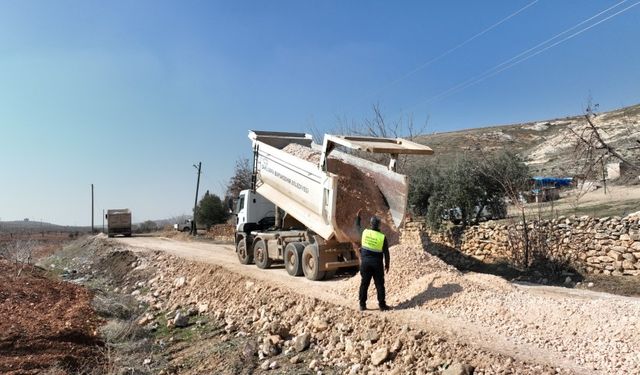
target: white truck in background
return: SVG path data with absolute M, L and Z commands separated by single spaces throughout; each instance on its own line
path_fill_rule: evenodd
M 325 135 L 323 145 L 314 145 L 310 134 L 260 131 L 250 131 L 249 137 L 252 141 L 254 153 L 252 189 L 242 191 L 239 195 L 235 210 L 237 217 L 235 245 L 239 261 L 243 264 L 255 263 L 259 268 L 269 268 L 272 263 L 284 263 L 287 272 L 295 277 L 304 274 L 309 280 L 318 280 L 331 277 L 338 269 L 357 266 L 359 261 L 350 238 L 346 237 L 336 218 L 340 215 L 349 215 L 355 218 L 355 212 L 339 212 L 336 206 L 339 180 L 339 175 L 328 171 L 327 162 L 329 155 L 364 172 L 373 179 L 384 197 L 396 228 L 400 226 L 404 218 L 408 193 L 408 177 L 394 171 L 398 154 L 415 154 L 428 155 L 434 153 L 429 147 L 401 139 Z M 336 150 L 340 146 L 359 151 L 391 154 L 390 163 L 388 167 Z M 291 143 L 316 149 L 320 154 L 320 162 L 314 163 L 282 150 Z
M 173 224 L 174 231 L 175 230 L 183 232 L 189 232 L 191 231 L 192 219 L 186 219 L 182 221 L 183 222 Z

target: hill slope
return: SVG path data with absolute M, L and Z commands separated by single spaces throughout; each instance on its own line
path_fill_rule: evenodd
M 572 175 L 576 172 L 572 152 L 577 140 L 571 129 L 578 133 L 587 126 L 584 115 L 557 119 L 499 126 L 470 129 L 452 132 L 436 133 L 419 137 L 418 141 L 428 145 L 434 149 L 436 159 L 441 162 L 454 159 L 458 155 L 462 153 L 478 154 L 482 151 L 489 153 L 504 149 L 513 151 L 523 157 L 534 174 L 558 176 Z M 640 104 L 598 114 L 593 122 L 601 129 L 604 140 L 612 145 L 623 155 L 632 159 L 640 159 L 640 150 L 631 147 L 638 144 L 636 140 L 640 139 Z
M 90 227 L 72 226 L 65 226 L 53 224 L 45 222 L 35 221 L 21 221 L 0 221 L 0 232 L 35 232 L 48 231 L 71 232 L 77 232 L 90 231 Z

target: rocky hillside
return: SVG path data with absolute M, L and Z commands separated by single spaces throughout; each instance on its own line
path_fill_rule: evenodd
M 588 125 L 583 115 L 577 116 L 509 125 L 470 129 L 452 132 L 436 133 L 419 138 L 420 142 L 428 145 L 434 149 L 436 160 L 444 162 L 452 160 L 454 156 L 463 153 L 477 154 L 481 151 L 492 152 L 505 149 L 515 152 L 522 156 L 530 166 L 534 174 L 558 176 L 572 175 L 575 164 L 572 152 L 577 139 L 572 131 L 578 133 Z M 640 160 L 640 150 L 632 148 L 639 145 L 636 140 L 640 139 L 640 104 L 598 114 L 593 122 L 602 130 L 603 138 L 616 148 L 623 156 Z

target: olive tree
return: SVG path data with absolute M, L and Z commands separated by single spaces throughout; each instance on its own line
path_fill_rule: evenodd
M 444 221 L 450 220 L 465 226 L 478 223 L 484 216 L 487 208 L 491 217 L 496 218 L 506 216 L 506 207 L 505 198 L 511 198 L 511 185 L 503 183 L 504 178 L 520 181 L 529 181 L 528 169 L 524 163 L 511 153 L 503 153 L 483 158 L 476 158 L 466 155 L 462 155 L 452 162 L 446 165 L 426 165 L 414 171 L 410 193 L 409 202 L 417 214 L 426 215 L 429 226 L 433 229 L 440 230 Z M 500 171 L 502 179 L 495 178 L 494 170 Z M 517 195 L 522 184 L 515 189 Z

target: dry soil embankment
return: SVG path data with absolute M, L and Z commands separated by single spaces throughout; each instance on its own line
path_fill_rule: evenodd
M 0 258 L 0 317 L 0 366 L 0 374 L 38 374 L 53 366 L 58 370 L 57 374 L 78 373 L 87 370 L 100 361 L 99 351 L 102 343 L 96 332 L 100 322 L 91 306 L 92 293 L 80 286 L 57 280 L 36 267 L 18 265 Z M 22 269 L 18 277 L 18 271 Z

